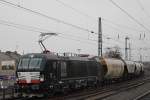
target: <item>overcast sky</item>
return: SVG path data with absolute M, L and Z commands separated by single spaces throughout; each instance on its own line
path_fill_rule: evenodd
M 116 46 L 120 47 L 124 56 L 124 50 L 125 38 L 127 35 L 130 39 L 129 41 L 131 44 L 132 51 L 131 51 L 133 60 L 139 60 L 140 48 L 145 48 L 140 50 L 144 60 L 150 60 L 150 57 L 147 55 L 150 55 L 150 41 L 149 43 L 150 37 L 150 10 L 149 12 L 150 6 L 150 0 L 112 0 L 117 4 L 129 14 L 138 21 L 141 25 L 133 20 L 113 4 L 110 0 L 5 0 L 17 5 L 20 7 L 24 7 L 43 14 L 63 21 L 95 32 L 96 34 L 98 31 L 98 17 L 102 17 L 103 44 L 103 51 L 105 52 L 107 47 L 112 47 Z M 38 41 L 40 32 L 52 32 L 61 33 L 57 36 L 53 36 L 44 41 L 45 46 L 51 51 L 56 52 L 73 52 L 78 53 L 77 49 L 81 49 L 81 53 L 86 53 L 94 55 L 97 55 L 97 35 L 89 32 L 85 30 L 73 27 L 47 18 L 13 6 L 4 2 L 0 0 L 0 50 L 5 51 L 9 50 L 13 51 L 17 50 L 20 54 L 21 53 L 41 52 L 40 46 L 38 45 Z M 146 28 L 141 27 L 143 24 Z M 33 27 L 35 28 L 29 28 L 29 26 Z M 143 37 L 145 32 L 145 38 Z M 141 39 L 139 38 L 141 33 Z M 110 37 L 112 39 L 106 39 Z M 23 25 L 25 26 L 20 26 L 20 24 Z

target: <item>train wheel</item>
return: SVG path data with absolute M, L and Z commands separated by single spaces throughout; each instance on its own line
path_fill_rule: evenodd
M 49 94 L 48 93 L 44 93 L 43 96 L 44 98 L 48 98 L 49 96 Z
M 62 92 L 65 96 L 68 92 L 70 90 L 67 88 L 63 88 L 62 91 Z

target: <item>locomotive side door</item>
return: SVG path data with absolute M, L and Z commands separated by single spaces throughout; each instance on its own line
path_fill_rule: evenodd
M 45 71 L 46 73 L 46 80 L 50 82 L 53 82 L 57 80 L 58 76 L 58 65 L 59 65 L 57 61 L 48 61 L 46 65 Z
M 67 77 L 67 65 L 66 61 L 61 61 L 60 64 L 61 66 L 60 71 L 61 69 L 60 77 L 63 78 Z

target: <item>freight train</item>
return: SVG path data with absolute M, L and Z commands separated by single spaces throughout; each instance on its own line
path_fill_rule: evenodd
M 78 56 L 60 56 L 50 53 L 30 53 L 32 54 L 27 54 L 22 56 L 20 59 L 17 69 L 16 73 L 17 75 L 17 83 L 19 90 L 20 90 L 27 94 L 39 94 L 43 93 L 45 95 L 51 94 L 59 92 L 64 92 L 72 90 L 77 89 L 88 87 L 98 86 L 103 84 L 106 82 L 122 80 L 128 79 L 142 75 L 144 73 L 143 66 L 141 63 L 129 61 L 126 61 L 122 59 L 114 58 L 102 58 L 95 56 L 82 55 Z

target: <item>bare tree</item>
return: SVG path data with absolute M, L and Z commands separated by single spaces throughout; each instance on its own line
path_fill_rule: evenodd
M 122 55 L 120 51 L 121 51 L 120 48 L 121 47 L 116 46 L 115 47 L 109 48 L 107 48 L 107 50 L 105 54 L 104 55 L 105 57 L 114 58 L 120 58 L 118 59 L 122 58 Z

